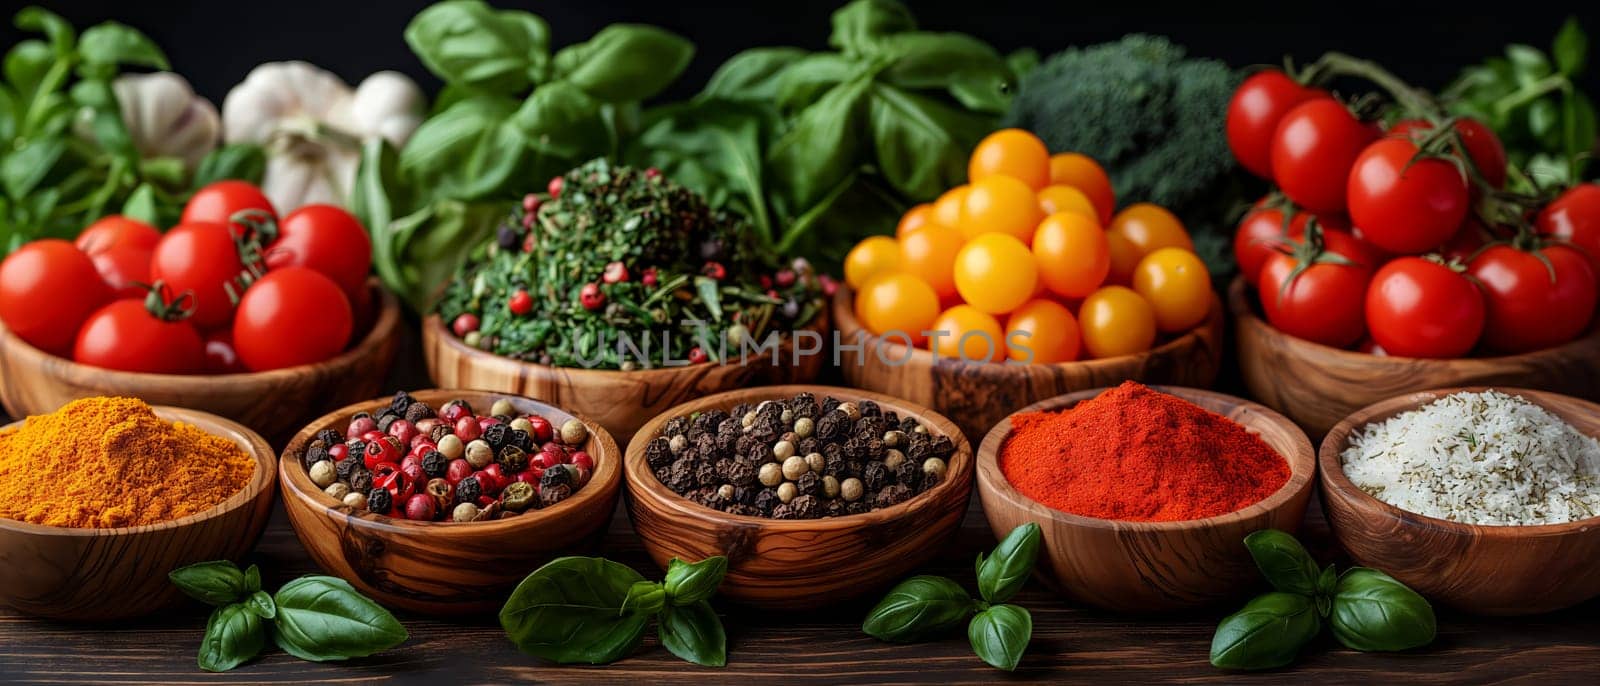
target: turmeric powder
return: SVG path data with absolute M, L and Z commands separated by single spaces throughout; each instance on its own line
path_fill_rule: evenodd
M 194 425 L 163 420 L 143 401 L 131 398 L 94 397 L 73 401 L 53 413 L 30 417 L 20 428 L 0 434 L 0 517 L 56 527 L 107 528 L 138 526 L 173 520 L 209 510 L 241 490 L 254 474 L 256 461 L 233 441 L 206 433 Z

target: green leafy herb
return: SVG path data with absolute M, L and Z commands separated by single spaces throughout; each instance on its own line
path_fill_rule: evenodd
M 555 662 L 601 664 L 615 661 L 637 650 L 651 615 L 657 616 L 660 641 L 670 652 L 690 662 L 707 666 L 723 666 L 726 661 L 726 640 L 723 625 L 707 601 L 719 585 L 728 565 L 725 557 L 717 556 L 692 564 L 672 560 L 666 583 L 651 582 L 629 567 L 603 558 L 566 557 L 551 561 L 528 576 L 515 589 L 500 612 L 500 621 L 509 638 L 522 652 Z M 676 601 L 703 594 L 697 599 L 680 603 Z
M 1026 609 L 1013 605 L 994 605 L 976 615 L 968 626 L 968 636 L 975 653 L 988 664 L 999 669 L 1013 671 L 1020 661 L 1031 638 L 1032 626 L 1031 615 Z
M 1310 596 L 1317 592 L 1319 572 L 1315 561 L 1298 541 L 1291 535 L 1275 529 L 1265 529 L 1253 533 L 1245 538 L 1245 543 L 1262 574 L 1274 588 L 1280 591 Z
M 1209 659 L 1215 667 L 1250 670 L 1282 667 L 1293 662 L 1302 647 L 1315 637 L 1321 628 L 1320 616 L 1310 597 L 1296 593 L 1278 591 L 1261 595 L 1248 602 L 1244 608 L 1222 620 L 1213 637 Z
M 197 657 L 197 664 L 203 670 L 211 672 L 223 672 L 228 671 L 256 657 L 266 647 L 268 632 L 266 625 L 258 614 L 252 612 L 243 604 L 230 604 L 215 608 L 210 615 Z
M 1002 603 L 1011 599 L 1022 587 L 1032 572 L 1041 541 L 1041 528 L 1035 523 L 1029 523 L 1015 529 L 1006 536 L 993 551 L 993 555 L 986 557 L 980 553 L 977 565 L 977 579 L 981 596 L 990 603 Z
M 1400 651 L 1428 645 L 1436 634 L 1436 619 L 1430 604 L 1414 591 L 1384 573 L 1368 568 L 1356 567 L 1345 571 L 1339 578 L 1329 620 L 1334 635 L 1344 646 L 1363 651 Z
M 960 585 L 945 577 L 921 575 L 912 577 L 896 585 L 869 613 L 862 626 L 862 631 L 877 639 L 892 642 L 916 642 L 948 631 L 970 617 L 979 606 Z
M 215 561 L 198 563 L 169 571 L 169 580 L 187 595 L 209 605 L 218 606 L 228 605 L 244 598 L 255 590 L 259 590 L 259 572 L 256 576 L 257 589 L 251 589 L 245 574 L 232 561 Z

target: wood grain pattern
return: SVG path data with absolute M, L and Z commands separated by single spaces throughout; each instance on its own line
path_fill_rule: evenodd
M 1140 354 L 1067 363 L 1022 365 L 968 362 L 950 358 L 936 359 L 930 351 L 912 348 L 868 333 L 854 314 L 854 293 L 842 285 L 833 298 L 832 309 L 840 339 L 839 366 L 850 385 L 897 397 L 930 408 L 955 420 L 971 441 L 977 442 L 1002 418 L 1029 404 L 1070 392 L 1112 386 L 1127 380 L 1207 388 L 1214 383 L 1222 362 L 1224 321 L 1221 302 L 1215 300 L 1206 322 L 1193 331 Z M 862 350 L 847 349 L 859 339 L 865 343 Z
M 72 621 L 107 621 L 142 616 L 171 605 L 182 595 L 166 578 L 170 570 L 190 564 L 220 559 L 239 560 L 253 548 L 268 520 L 275 490 L 276 460 L 269 445 L 258 434 L 233 421 L 195 410 L 158 406 L 153 409 L 163 420 L 188 422 L 209 433 L 234 441 L 254 459 L 257 469 L 243 488 L 213 509 L 176 520 L 143 526 L 108 529 L 59 528 L 0 518 L 0 603 L 27 614 Z M 13 430 L 22 424 L 18 422 L 5 426 L 0 432 Z
M 75 399 L 102 395 L 137 397 L 153 405 L 187 407 L 220 415 L 248 425 L 275 443 L 281 442 L 309 418 L 340 406 L 377 395 L 392 364 L 401 333 L 401 318 L 398 300 L 373 281 L 374 301 L 381 304 L 370 332 L 356 346 L 325 362 L 263 372 L 217 375 L 174 375 L 125 372 L 82 365 L 44 352 L 24 342 L 0 325 L 0 401 L 12 417 L 49 413 Z
M 438 386 L 505 392 L 543 400 L 590 418 L 607 428 L 624 445 L 648 419 L 674 406 L 714 393 L 751 386 L 810 382 L 819 374 L 824 358 L 821 354 L 795 355 L 792 338 L 786 336 L 777 351 L 780 364 L 774 365 L 770 354 L 748 358 L 738 364 L 707 364 L 629 371 L 556 367 L 523 362 L 470 347 L 446 329 L 439 316 L 431 315 L 422 322 L 423 351 L 431 378 Z M 807 330 L 822 333 L 829 331 L 826 314 L 820 315 Z
M 1098 519 L 1063 513 L 1027 498 L 1013 487 L 1000 469 L 998 456 L 1012 429 L 1009 416 L 987 434 L 977 453 L 978 492 L 997 538 L 1024 524 L 1032 521 L 1042 526 L 1044 543 L 1036 575 L 1070 598 L 1107 609 L 1141 613 L 1207 606 L 1248 592 L 1256 575 L 1254 564 L 1242 542 L 1245 536 L 1264 527 L 1296 532 L 1306 509 L 1316 468 L 1314 451 L 1307 437 L 1285 417 L 1258 404 L 1219 393 L 1179 387 L 1155 386 L 1157 390 L 1175 395 L 1245 426 L 1285 458 L 1291 468 L 1290 480 L 1271 497 L 1238 511 L 1204 519 L 1174 522 L 1127 522 Z M 1068 409 L 1107 390 L 1094 388 L 1029 405 L 1023 412 Z
M 959 525 L 970 496 L 973 463 L 971 449 L 954 424 L 942 416 L 912 404 L 875 393 L 837 387 L 796 385 L 755 388 L 721 393 L 673 408 L 647 422 L 630 444 L 625 461 L 630 518 L 646 550 L 663 570 L 673 557 L 692 561 L 715 555 L 727 555 L 730 566 L 719 595 L 758 606 L 784 609 L 812 608 L 853 598 L 882 588 L 932 557 Z M 863 514 L 807 520 L 778 520 L 729 514 L 699 505 L 669 490 L 652 474 L 645 457 L 645 445 L 674 417 L 715 408 L 727 410 L 738 404 L 790 398 L 801 392 L 847 400 L 872 400 L 887 410 L 918 419 L 933 433 L 949 436 L 957 448 L 948 465 L 948 478 L 931 490 L 897 506 Z
M 1374 498 L 1354 485 L 1343 471 L 1341 454 L 1348 445 L 1351 433 L 1368 424 L 1384 420 L 1453 393 L 1486 390 L 1478 387 L 1424 391 L 1389 399 L 1360 410 L 1335 426 L 1321 445 L 1319 460 L 1324 505 L 1335 536 L 1356 562 L 1384 571 L 1431 599 L 1466 611 L 1490 615 L 1519 615 L 1551 612 L 1600 596 L 1600 517 L 1562 524 L 1531 526 L 1480 526 L 1439 519 L 1405 511 Z M 1503 387 L 1497 389 L 1540 405 L 1585 434 L 1600 437 L 1600 404 L 1550 393 Z
M 335 411 L 311 423 L 291 440 L 280 459 L 280 474 L 288 517 L 309 554 L 326 572 L 345 579 L 384 605 L 426 614 L 456 616 L 497 611 L 513 587 L 539 566 L 558 556 L 591 548 L 596 534 L 604 531 L 616 505 L 621 483 L 621 453 L 610 434 L 594 421 L 579 417 L 592 433 L 585 447 L 597 465 L 588 484 L 557 505 L 506 519 L 473 523 L 417 522 L 353 510 L 315 487 L 298 458 L 317 432 L 328 427 L 342 430 L 351 415 L 359 411 L 376 412 L 390 402 L 385 398 L 358 403 Z M 539 401 L 498 393 L 436 389 L 412 392 L 412 396 L 437 408 L 454 399 L 464 399 L 475 407 L 485 408 L 505 397 L 521 412 L 537 412 L 558 426 L 575 415 Z
M 1537 389 L 1600 400 L 1600 317 L 1585 336 L 1561 346 L 1518 355 L 1440 360 L 1377 356 L 1325 346 L 1287 335 L 1270 326 L 1259 314 L 1254 293 L 1240 277 L 1229 288 L 1229 306 L 1235 321 L 1240 370 L 1252 397 L 1297 421 L 1316 441 L 1348 415 L 1368 405 L 1420 389 L 1497 385 Z

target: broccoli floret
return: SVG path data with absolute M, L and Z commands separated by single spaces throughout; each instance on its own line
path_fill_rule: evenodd
M 1183 220 L 1214 270 L 1224 254 L 1231 211 L 1243 198 L 1249 182 L 1241 179 L 1225 137 L 1226 106 L 1241 76 L 1219 60 L 1187 58 L 1185 49 L 1160 36 L 1130 34 L 1119 41 L 1058 52 L 1024 77 L 1004 123 L 1033 131 L 1043 139 L 1052 152 L 1078 151 L 1101 162 L 1110 175 L 1120 206 L 1145 200 L 1169 208 Z

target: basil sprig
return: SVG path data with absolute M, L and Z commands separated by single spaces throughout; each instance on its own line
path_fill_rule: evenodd
M 719 667 L 726 665 L 726 633 L 710 602 L 727 571 L 727 559 L 719 555 L 692 564 L 672 559 L 664 582 L 651 582 L 630 567 L 603 558 L 565 557 L 551 561 L 533 572 L 518 585 L 500 612 L 501 624 L 511 641 L 523 652 L 558 663 L 605 664 L 624 657 L 638 649 L 651 616 L 657 617 L 659 642 L 676 656 L 698 665 Z
M 1040 545 L 1041 531 L 1037 524 L 1031 523 L 1013 529 L 988 556 L 980 554 L 975 565 L 981 599 L 974 599 L 956 582 L 944 577 L 925 575 L 914 576 L 895 586 L 865 618 L 862 628 L 865 633 L 883 641 L 906 643 L 926 640 L 949 632 L 968 619 L 968 639 L 975 653 L 991 666 L 1009 671 L 1017 666 L 1031 638 L 1032 622 L 1028 610 L 1015 605 L 1003 604 L 1018 592 L 1032 571 Z
M 169 580 L 187 595 L 215 607 L 208 620 L 197 658 L 199 668 L 213 672 L 226 672 L 258 656 L 270 639 L 286 652 L 300 659 L 321 662 L 363 657 L 397 646 L 409 637 L 403 626 L 386 610 L 354 589 L 347 581 L 330 576 L 305 576 L 287 583 L 274 596 L 262 590 L 259 570 L 254 564 L 242 571 L 230 561 L 213 561 L 178 568 L 169 573 Z
M 1326 625 L 1341 644 L 1360 651 L 1401 651 L 1429 644 L 1437 633 L 1433 608 L 1421 596 L 1383 572 L 1358 566 L 1338 574 L 1331 564 L 1319 571 L 1314 560 L 1293 536 L 1278 530 L 1266 529 L 1250 534 L 1244 541 L 1262 574 L 1276 590 L 1254 598 L 1239 611 L 1223 619 L 1214 634 L 1210 655 L 1211 664 L 1220 668 L 1247 670 L 1278 668 L 1294 662 L 1303 647 L 1314 639 Z

